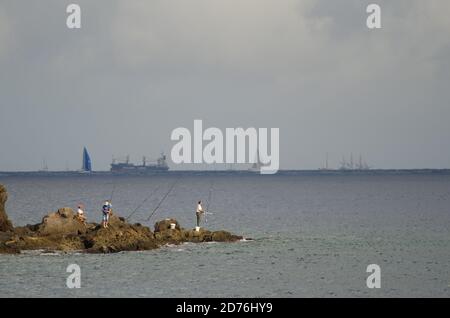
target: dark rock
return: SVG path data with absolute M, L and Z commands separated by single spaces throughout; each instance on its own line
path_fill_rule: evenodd
M 155 228 L 154 236 L 156 240 L 162 244 L 168 244 L 166 243 L 175 244 L 179 244 L 185 242 L 185 238 L 183 234 L 182 230 L 177 220 L 170 218 L 163 220 L 155 223 L 154 230 Z M 172 229 L 172 224 L 175 224 L 174 229 Z
M 209 242 L 213 241 L 218 242 L 233 242 L 241 240 L 244 237 L 240 236 L 234 235 L 226 231 L 220 231 L 212 232 L 201 228 L 199 231 L 192 230 L 184 231 L 184 235 L 187 241 L 194 242 Z
M 163 232 L 171 229 L 171 224 L 175 224 L 175 229 L 177 230 L 181 230 L 181 228 L 179 224 L 176 220 L 172 218 L 168 218 L 168 219 L 163 220 L 155 223 L 154 230 L 155 233 L 159 232 Z
M 153 249 L 158 247 L 153 234 L 148 227 L 132 225 L 126 222 L 125 219 L 117 217 L 113 214 L 110 218 L 109 228 L 97 227 L 93 230 L 86 233 L 83 243 L 88 252 L 93 253 L 111 253 L 123 251 L 144 250 Z
M 212 233 L 212 240 L 218 242 L 234 242 L 243 239 L 243 237 L 241 236 L 234 235 L 226 231 L 217 231 Z
M 18 249 L 15 245 L 15 238 L 13 233 L 11 232 L 0 232 L 0 254 L 13 254 L 20 253 L 20 249 Z
M 211 234 L 211 232 L 206 230 L 202 228 L 201 227 L 199 231 L 194 230 L 196 229 L 189 230 L 185 230 L 183 234 L 184 234 L 185 240 L 189 242 L 196 242 L 196 243 L 200 242 L 204 242 L 205 236 L 210 236 Z
M 14 228 L 7 215 L 5 209 L 5 205 L 8 197 L 6 189 L 3 185 L 0 184 L 0 232 L 14 231 Z
M 154 235 L 156 240 L 163 244 L 169 243 L 172 244 L 178 244 L 182 243 L 186 241 L 182 231 L 181 230 L 173 229 L 174 230 L 171 229 L 160 232 L 155 232 Z

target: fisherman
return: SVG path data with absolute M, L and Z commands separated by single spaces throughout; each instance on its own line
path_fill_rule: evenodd
M 82 204 L 80 204 L 79 206 L 78 204 L 77 216 L 78 220 L 80 220 L 85 226 L 86 224 L 86 215 L 85 217 L 84 212 L 83 208 L 84 208 Z
M 200 227 L 201 215 L 205 213 L 204 212 L 202 205 L 202 201 L 198 201 L 197 209 L 196 211 L 197 227 Z
M 102 223 L 104 228 L 106 228 L 108 227 L 109 219 L 111 213 L 112 205 L 107 199 L 102 207 L 103 219 Z

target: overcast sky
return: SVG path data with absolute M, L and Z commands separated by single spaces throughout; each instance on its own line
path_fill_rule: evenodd
M 205 127 L 280 127 L 280 168 L 314 169 L 321 166 L 328 151 L 331 166 L 337 166 L 344 155 L 364 156 L 369 164 L 378 168 L 450 168 L 450 0 L 419 0 L 373 1 L 347 0 L 217 0 L 47 1 L 1 0 L 0 5 L 0 131 L 1 145 L 0 170 L 39 170 L 45 157 L 50 170 L 81 167 L 82 146 L 88 146 L 96 170 L 107 169 L 112 157 L 129 154 L 137 162 L 143 154 L 155 158 L 162 149 L 169 154 L 173 143 L 169 135 L 175 127 L 192 128 L 194 119 L 203 119 Z M 366 26 L 366 5 L 377 2 L 382 7 L 382 30 L 369 30 Z M 66 26 L 66 6 L 72 2 L 78 3 L 82 10 L 82 29 L 69 31 Z

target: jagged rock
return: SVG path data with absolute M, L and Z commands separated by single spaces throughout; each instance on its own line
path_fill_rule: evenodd
M 76 218 L 74 211 L 70 208 L 60 208 L 57 212 L 49 214 L 43 218 L 42 223 L 38 227 L 38 231 L 40 235 L 77 235 L 86 233 L 86 226 L 80 220 Z
M 187 230 L 183 231 L 183 236 L 184 234 L 185 241 L 192 242 L 201 242 L 208 241 L 204 239 L 207 238 L 209 238 L 211 236 L 211 232 L 206 230 L 202 228 L 201 227 L 199 231 L 197 231 L 193 229 L 191 230 Z
M 154 230 L 155 233 L 160 232 L 166 231 L 171 229 L 171 224 L 175 224 L 175 230 L 181 230 L 181 228 L 177 220 L 176 220 L 172 218 L 168 218 L 168 219 L 163 220 L 155 223 Z
M 241 236 L 234 235 L 226 231 L 219 231 L 213 232 L 202 228 L 198 231 L 192 230 L 184 231 L 183 235 L 184 234 L 186 241 L 193 242 L 209 242 L 213 241 L 220 242 L 236 242 L 244 238 Z
M 178 221 L 172 218 L 169 218 L 155 223 L 154 229 L 154 233 L 155 239 L 162 243 L 180 244 L 185 241 L 183 233 Z M 175 224 L 174 228 L 172 228 L 172 224 Z
M 15 229 L 14 228 L 7 215 L 5 209 L 5 205 L 8 197 L 6 189 L 3 185 L 0 184 L 0 232 L 12 231 Z
M 185 242 L 185 239 L 181 230 L 174 229 L 174 230 L 170 229 L 162 232 L 156 232 L 154 233 L 155 239 L 162 243 L 179 244 Z
M 57 250 L 62 251 L 74 251 L 83 250 L 84 246 L 81 241 L 79 237 L 75 235 L 69 236 L 50 236 L 20 236 L 15 238 L 12 244 L 13 247 L 22 250 L 46 250 L 53 251 Z
M 0 254 L 11 254 L 20 253 L 20 249 L 19 249 L 13 244 L 14 240 L 14 233 L 10 232 L 0 232 Z
M 223 231 L 216 231 L 212 233 L 212 241 L 219 242 L 232 242 L 240 240 L 244 239 L 243 238 L 242 236 L 238 236 L 222 230 Z
M 150 250 L 158 247 L 153 234 L 148 227 L 138 225 L 134 225 L 127 223 L 124 218 L 120 218 L 113 214 L 110 218 L 110 222 L 108 228 L 99 227 L 87 233 L 83 239 L 85 249 L 90 253 L 110 253 L 123 251 Z

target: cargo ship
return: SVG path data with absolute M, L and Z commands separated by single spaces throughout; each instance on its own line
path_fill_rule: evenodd
M 129 156 L 128 155 L 124 161 L 116 161 L 114 158 L 113 160 L 110 171 L 115 174 L 148 174 L 158 172 L 165 172 L 169 170 L 167 163 L 166 155 L 162 152 L 160 156 L 155 162 L 148 162 L 146 157 L 144 156 L 141 164 L 135 164 L 130 162 Z

